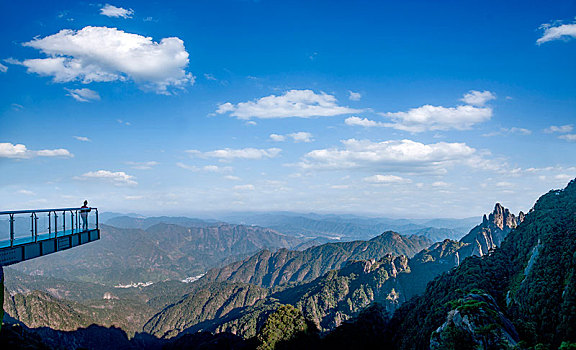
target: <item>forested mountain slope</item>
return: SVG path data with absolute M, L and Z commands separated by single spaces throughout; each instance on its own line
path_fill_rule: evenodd
M 509 233 L 502 243 L 501 247 L 488 256 L 468 258 L 456 269 L 435 279 L 427 288 L 425 294 L 406 303 L 394 314 L 391 331 L 398 349 L 429 348 L 431 334 L 445 323 L 444 331 L 474 339 L 476 334 L 471 334 L 462 325 L 446 319 L 449 313 L 464 310 L 470 313 L 469 319 L 476 317 L 489 308 L 477 303 L 467 304 L 466 297 L 470 292 L 483 293 L 493 299 L 505 317 L 512 321 L 518 336 L 514 341 L 521 341 L 527 346 L 533 346 L 539 343 L 550 345 L 555 349 L 564 341 L 576 342 L 576 180 L 572 180 L 564 190 L 551 191 L 540 198 L 520 225 Z M 442 334 L 435 336 L 435 346 L 449 346 L 454 339 Z M 495 333 L 502 328 L 502 321 L 495 320 L 495 327 L 484 329 L 490 336 L 491 328 Z M 487 346 L 491 344 L 477 344 Z
M 222 268 L 216 268 L 209 271 L 199 282 L 203 283 L 219 281 L 229 281 L 249 283 L 264 287 L 272 287 L 289 283 L 310 281 L 321 276 L 330 270 L 340 268 L 347 260 L 378 259 L 389 253 L 410 256 L 429 246 L 432 242 L 425 237 L 417 236 L 403 236 L 389 230 L 368 241 L 356 241 L 325 244 L 309 248 L 303 251 L 292 251 L 281 249 L 275 252 L 263 251 L 244 260 L 233 263 Z

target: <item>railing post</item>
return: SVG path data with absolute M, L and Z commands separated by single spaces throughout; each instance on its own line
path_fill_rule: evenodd
M 99 229 L 99 221 L 98 214 L 98 210 L 97 208 L 95 209 L 96 213 L 96 229 Z
M 51 212 L 48 212 L 48 232 L 50 238 L 51 230 Z
M 35 242 L 37 242 L 38 236 L 38 227 L 37 229 L 38 218 L 35 212 L 34 214 L 33 212 L 34 216 L 34 232 Z
M 65 234 L 65 211 L 62 212 L 63 229 L 63 233 Z
M 10 220 L 9 218 L 10 224 L 10 245 L 12 248 L 14 241 L 14 214 L 10 214 Z
M 31 237 L 34 238 L 34 213 L 31 213 Z
M 71 212 L 71 233 L 74 233 L 74 213 L 71 209 L 70 214 Z
M 57 218 L 58 216 L 56 211 L 54 211 L 54 218 L 55 222 L 54 226 L 55 230 L 55 237 L 57 237 L 58 227 L 57 222 Z

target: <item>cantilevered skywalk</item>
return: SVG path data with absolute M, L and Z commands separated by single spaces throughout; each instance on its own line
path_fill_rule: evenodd
M 0 266 L 6 266 L 82 245 L 100 239 L 100 232 L 98 222 L 98 208 L 92 208 L 71 208 L 26 210 L 0 212 Z M 86 223 L 82 217 L 86 217 Z

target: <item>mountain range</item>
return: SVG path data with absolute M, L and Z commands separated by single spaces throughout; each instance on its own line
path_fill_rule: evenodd
M 461 349 L 470 348 L 567 349 L 576 342 L 576 254 L 576 181 L 572 181 L 565 190 L 550 192 L 540 198 L 529 213 L 515 215 L 499 204 L 460 240 L 445 239 L 435 243 L 422 236 L 405 236 L 388 231 L 366 241 L 327 243 L 301 250 L 292 250 L 305 244 L 294 235 L 243 225 L 236 229 L 243 235 L 253 229 L 260 233 L 267 232 L 264 241 L 287 247 L 267 250 L 260 238 L 236 244 L 207 244 L 184 239 L 187 231 L 176 225 L 156 223 L 145 230 L 134 229 L 142 235 L 160 225 L 170 238 L 194 247 L 193 253 L 212 251 L 214 264 L 202 278 L 192 283 L 169 281 L 119 290 L 109 285 L 84 282 L 77 275 L 74 290 L 66 290 L 64 279 L 14 273 L 15 279 L 11 280 L 11 270 L 7 269 L 5 305 L 9 317 L 15 317 L 27 327 L 35 327 L 46 343 L 89 344 L 86 334 L 109 334 L 127 347 L 160 346 L 179 348 L 224 344 L 233 348 L 253 348 L 263 344 L 281 344 L 286 348 L 296 348 L 308 344 L 320 349 L 349 348 L 374 345 L 400 349 Z M 209 225 L 186 228 L 206 237 L 219 237 L 225 241 L 234 237 L 230 228 L 218 230 Z M 254 247 L 262 247 L 247 258 L 240 255 Z M 34 317 L 34 310 L 44 310 L 46 317 Z M 185 250 L 176 243 L 173 249 Z M 126 314 L 135 322 L 127 322 Z M 164 263 L 166 271 L 173 269 Z

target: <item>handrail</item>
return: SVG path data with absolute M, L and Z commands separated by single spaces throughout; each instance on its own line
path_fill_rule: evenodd
M 54 238 L 58 237 L 59 230 L 58 223 L 58 217 L 61 216 L 61 225 L 62 233 L 66 233 L 66 212 L 70 212 L 70 228 L 72 233 L 77 232 L 82 232 L 88 230 L 88 219 L 84 220 L 84 216 L 82 226 L 79 219 L 83 212 L 92 211 L 95 213 L 95 226 L 98 231 L 99 227 L 98 208 L 93 207 L 77 208 L 38 209 L 31 210 L 1 211 L 0 215 L 9 215 L 10 248 L 14 246 L 15 236 L 14 228 L 15 224 L 15 215 L 20 214 L 30 214 L 30 232 L 34 242 L 38 242 L 38 218 L 37 213 L 48 213 L 48 235 L 54 234 Z M 52 218 L 53 222 L 54 226 L 52 226 Z
M 33 213 L 44 212 L 65 211 L 80 210 L 85 209 L 87 208 L 83 208 L 80 207 L 76 208 L 66 208 L 46 209 L 25 210 L 11 211 L 4 211 L 0 212 L 0 215 L 18 214 Z M 97 208 L 93 207 L 88 207 L 88 209 L 92 209 L 97 211 Z

